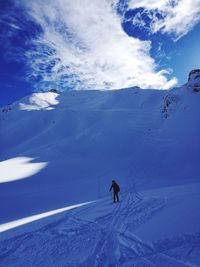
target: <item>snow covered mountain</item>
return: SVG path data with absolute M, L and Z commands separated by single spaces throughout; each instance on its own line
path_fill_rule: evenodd
M 188 83 L 181 87 L 169 91 L 163 90 L 142 90 L 138 88 L 104 91 L 72 91 L 60 94 L 54 90 L 43 93 L 36 93 L 2 109 L 0 116 L 0 222 L 4 230 L 8 222 L 71 205 L 92 201 L 96 202 L 65 213 L 5 232 L 0 242 L 2 266 L 85 266 L 200 266 L 200 255 L 199 214 L 197 210 L 197 204 L 200 199 L 199 175 L 200 171 L 199 158 L 200 144 L 198 135 L 200 128 L 200 92 L 200 70 L 195 70 L 190 73 Z M 117 206 L 112 206 L 108 197 L 108 190 L 113 177 L 120 184 L 122 202 Z M 39 243 L 43 248 L 38 257 L 38 249 L 33 253 L 31 246 L 37 247 Z M 24 248 L 18 249 L 18 243 L 24 243 Z M 21 252 L 28 258 L 19 259 Z M 49 255 L 48 260 L 44 260 L 45 254 Z M 74 246 L 70 246 L 72 241 L 76 242 Z

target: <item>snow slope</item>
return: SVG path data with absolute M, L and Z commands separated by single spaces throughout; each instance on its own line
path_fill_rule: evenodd
M 168 267 L 199 266 L 200 262 L 200 237 L 198 221 L 199 217 L 197 203 L 199 203 L 200 195 L 199 184 L 180 186 L 164 188 L 158 191 L 154 190 L 142 192 L 139 197 L 132 193 L 122 194 L 120 203 L 112 204 L 109 198 L 104 198 L 94 203 L 75 208 L 63 213 L 5 232 L 1 234 L 0 249 L 0 259 L 2 267 L 13 266 L 46 266 L 50 267 L 59 266 L 85 266 L 127 266 L 148 266 Z M 190 204 L 191 210 L 185 212 L 185 205 Z M 196 222 L 196 225 L 190 225 L 191 221 Z M 192 214 L 192 218 L 186 216 Z
M 136 88 L 106 91 L 73 91 L 61 94 L 51 92 L 34 94 L 2 109 L 0 117 L 0 207 L 0 229 L 5 229 L 6 223 L 15 226 L 16 220 L 37 215 L 42 218 L 42 214 L 63 208 L 67 210 L 69 206 L 94 201 L 94 203 L 16 228 L 2 233 L 0 240 L 0 253 L 1 266 L 168 266 L 200 266 L 199 245 L 199 218 L 198 205 L 200 196 L 199 177 L 200 170 L 199 161 L 200 142 L 198 136 L 200 125 L 200 107 L 199 103 L 200 93 L 192 91 L 191 82 L 184 86 L 170 91 L 160 90 L 143 90 Z M 110 182 L 114 177 L 120 185 L 122 202 L 116 205 L 111 205 L 111 199 L 107 198 Z
M 135 187 L 139 190 L 152 187 L 156 187 L 195 182 L 199 180 L 199 152 L 200 144 L 198 135 L 200 126 L 199 109 L 199 94 L 189 91 L 184 87 L 172 91 L 129 89 L 106 91 L 74 91 L 59 95 L 53 92 L 33 94 L 12 105 L 8 112 L 1 112 L 0 123 L 0 134 L 1 168 L 7 169 L 8 173 L 0 172 L 1 189 L 0 200 L 0 205 L 6 204 L 6 209 L 0 208 L 0 223 L 23 217 L 77 203 L 94 200 L 107 195 L 107 191 L 112 178 L 116 178 L 121 185 L 123 191 Z M 21 172 L 26 166 L 27 171 L 23 174 Z M 14 175 L 10 173 L 14 169 Z

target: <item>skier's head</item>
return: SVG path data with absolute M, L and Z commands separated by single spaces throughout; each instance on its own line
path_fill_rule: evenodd
M 116 183 L 115 180 L 112 180 L 112 183 Z

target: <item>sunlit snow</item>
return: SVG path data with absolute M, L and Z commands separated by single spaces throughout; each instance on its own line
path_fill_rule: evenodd
M 31 216 L 17 220 L 13 221 L 3 224 L 0 225 L 0 232 L 3 232 L 16 227 L 32 222 L 46 217 L 50 216 L 66 211 L 79 207 L 86 205 L 93 202 L 84 202 L 86 203 L 82 203 L 74 205 L 73 205 L 58 209 L 43 213 Z
M 34 162 L 30 162 L 35 159 L 34 158 L 24 157 L 15 157 L 17 158 L 13 158 L 0 162 L 0 183 L 2 183 L 9 182 L 26 178 L 31 176 L 39 172 L 44 168 L 46 167 L 48 163 L 46 162 L 40 162 L 36 163 Z
M 53 107 L 59 103 L 60 102 L 56 99 L 58 95 L 57 93 L 47 92 L 45 93 L 36 93 L 32 95 L 31 96 L 28 100 L 28 103 L 20 103 L 19 106 L 20 106 L 20 110 L 26 110 L 30 111 L 31 110 L 51 110 L 55 108 Z

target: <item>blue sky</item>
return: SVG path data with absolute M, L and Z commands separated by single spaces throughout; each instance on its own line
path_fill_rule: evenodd
M 34 91 L 44 91 L 54 88 L 62 91 L 74 89 L 124 88 L 122 87 L 139 86 L 143 88 L 151 88 L 166 89 L 184 84 L 187 79 L 188 72 L 192 69 L 199 68 L 200 56 L 199 50 L 200 36 L 200 0 L 174 0 L 170 1 L 164 0 L 159 1 L 153 0 L 123 0 L 119 1 L 113 0 L 76 0 L 72 1 L 68 0 L 32 0 L 28 1 L 22 0 L 0 0 L 0 71 L 1 75 L 0 84 L 0 106 L 14 101 Z

